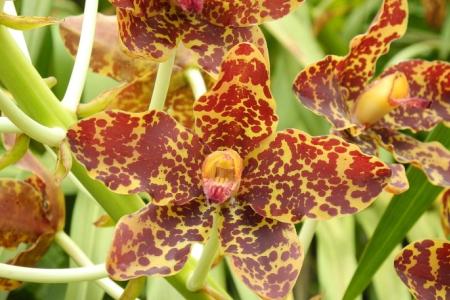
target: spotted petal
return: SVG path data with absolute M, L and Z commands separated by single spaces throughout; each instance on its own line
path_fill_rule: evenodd
M 119 81 L 132 81 L 135 77 L 140 77 L 152 71 L 156 72 L 157 64 L 147 59 L 135 57 L 134 58 L 126 54 L 120 44 L 120 40 L 117 26 L 117 18 L 114 16 L 106 16 L 101 14 L 97 14 L 96 27 L 96 31 L 94 39 L 94 43 L 90 63 L 90 68 L 95 72 L 115 79 Z M 67 17 L 60 25 L 60 33 L 65 46 L 72 55 L 76 55 L 78 48 L 82 25 L 84 18 L 83 16 Z
M 341 58 L 333 56 L 327 56 L 322 60 L 314 64 L 308 66 L 299 73 L 295 80 L 293 88 L 300 101 L 308 108 L 314 112 L 325 117 L 333 126 L 337 130 L 342 130 L 353 126 L 348 106 L 344 97 L 341 93 L 339 86 L 339 82 L 335 72 L 336 67 Z
M 107 111 L 80 122 L 68 132 L 68 139 L 74 154 L 79 161 L 84 164 L 91 176 L 103 182 L 113 191 L 123 194 L 131 194 L 141 192 L 147 192 L 152 196 L 155 204 L 166 204 L 174 200 L 177 204 L 186 203 L 202 195 L 201 178 L 201 166 L 206 155 L 207 150 L 196 136 L 179 124 L 171 117 L 165 113 L 156 111 L 140 113 L 129 113 L 118 111 Z
M 216 25 L 239 27 L 253 25 L 280 18 L 288 14 L 299 6 L 304 0 L 250 0 L 230 1 L 208 0 L 204 2 L 203 9 L 201 13 L 201 17 Z
M 351 131 L 347 130 L 343 130 L 339 131 L 335 130 L 332 130 L 331 133 L 343 139 L 348 143 L 357 145 L 365 154 L 373 156 L 379 156 L 378 146 L 375 141 L 370 134 L 370 132 L 363 132 L 358 135 L 354 135 Z
M 450 152 L 443 145 L 438 142 L 432 142 L 424 143 L 404 134 L 385 129 L 383 130 L 377 130 L 378 136 L 377 138 L 383 147 L 392 152 L 396 160 L 401 163 L 409 163 L 421 169 L 427 176 L 431 183 L 439 186 L 448 187 L 450 186 Z
M 303 261 L 304 255 L 293 225 L 284 223 L 271 219 L 265 218 L 254 212 L 251 207 L 238 199 L 237 201 L 228 202 L 220 211 L 221 216 L 219 224 L 219 234 L 222 248 L 225 253 L 230 256 L 233 268 L 243 282 L 264 299 L 284 299 L 291 290 L 299 274 Z
M 351 42 L 350 47 L 350 51 L 346 57 L 338 63 L 336 74 L 343 92 L 347 100 L 355 100 L 365 87 L 370 78 L 373 76 L 378 58 L 388 52 L 391 43 L 403 36 L 407 28 L 408 16 L 408 0 L 384 0 L 382 7 L 377 17 L 366 33 L 355 37 Z
M 257 26 L 245 27 L 227 27 L 217 26 L 193 16 L 184 18 L 183 26 L 184 30 L 182 38 L 184 45 L 195 53 L 197 61 L 204 71 L 212 76 L 216 77 L 219 71 L 219 67 L 228 51 L 236 45 L 243 42 L 251 43 L 258 46 L 259 50 L 266 56 L 268 52 L 266 42 L 263 34 Z
M 394 264 L 397 272 L 401 279 L 408 287 L 411 293 L 418 299 L 450 299 L 450 243 L 445 241 L 431 240 L 421 240 L 413 243 L 404 248 L 396 258 Z
M 117 8 L 117 15 L 121 40 L 125 46 L 137 56 L 148 57 L 154 61 L 164 61 L 169 57 L 176 47 L 180 39 L 182 31 L 178 14 L 175 7 L 172 6 L 151 12 L 148 8 L 138 13 L 132 10 Z
M 0 179 L 0 246 L 8 248 L 16 247 L 21 243 L 33 243 L 42 235 L 48 232 L 53 232 L 54 230 L 51 224 L 47 218 L 43 209 L 44 200 L 40 190 L 35 188 L 33 185 L 24 181 L 12 179 Z
M 236 46 L 229 52 L 222 65 L 219 79 L 209 92 L 200 98 L 194 105 L 195 129 L 199 136 L 214 150 L 225 147 L 234 149 L 243 157 L 275 132 L 278 119 L 275 113 L 275 102 L 271 95 L 268 70 L 265 58 L 253 45 L 244 43 Z
M 383 77 L 396 72 L 402 72 L 407 78 L 409 85 L 411 97 L 424 99 L 431 102 L 431 107 L 427 109 L 419 108 L 411 106 L 400 106 L 387 115 L 377 126 L 395 129 L 410 129 L 414 131 L 420 131 L 422 130 L 429 131 L 439 123 L 443 121 L 450 125 L 450 64 L 446 62 L 440 61 L 409 60 L 398 64 L 386 70 L 381 76 Z
M 167 276 L 180 271 L 188 258 L 192 242 L 204 242 L 212 226 L 214 208 L 201 198 L 184 205 L 170 204 L 166 206 L 160 206 L 149 204 L 138 212 L 122 217 L 117 225 L 115 232 L 111 249 L 107 259 L 107 271 L 114 280 L 127 280 L 136 277 L 154 275 Z
M 338 216 L 357 213 L 371 204 L 387 184 L 391 173 L 390 168 L 376 158 L 365 154 L 356 146 L 348 143 L 341 139 L 334 136 L 312 137 L 303 132 L 293 129 L 289 129 L 278 133 L 274 138 L 265 141 L 261 147 L 249 155 L 243 175 L 239 197 L 250 204 L 256 212 L 264 216 L 273 218 L 285 222 L 299 222 L 305 218 L 320 219 L 327 219 Z
M 440 205 L 441 209 L 441 220 L 442 226 L 446 236 L 450 236 L 450 189 L 446 189 L 439 195 L 437 199 Z
M 408 190 L 409 189 L 409 185 L 408 178 L 407 178 L 404 166 L 401 164 L 389 164 L 392 173 L 391 178 L 388 184 L 385 189 L 388 192 L 394 194 L 400 194 Z

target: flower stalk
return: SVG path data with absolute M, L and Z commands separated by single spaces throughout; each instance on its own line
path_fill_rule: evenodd
M 217 223 L 217 214 L 214 218 L 214 222 L 211 231 L 209 239 L 206 244 L 203 250 L 202 254 L 194 270 L 188 280 L 186 284 L 187 288 L 191 291 L 196 291 L 200 290 L 205 286 L 206 278 L 217 255 L 219 250 L 219 243 Z
M 76 121 L 74 114 L 67 112 L 30 62 L 23 54 L 11 35 L 4 26 L 0 26 L 0 57 L 2 62 L 0 65 L 0 80 L 12 95 L 17 102 L 19 107 L 31 118 L 44 125 L 52 127 L 57 126 L 68 127 Z
M 96 19 L 98 7 L 98 0 L 91 0 L 85 2 L 84 16 L 78 50 L 75 60 L 75 62 L 72 73 L 65 95 L 61 103 L 65 107 L 71 112 L 75 113 L 79 104 L 85 83 L 90 61 L 94 40 L 96 24 Z
M 306 255 L 311 244 L 313 238 L 315 234 L 317 226 L 319 222 L 319 221 L 310 219 L 312 220 L 306 220 L 303 224 L 300 231 L 299 236 L 300 243 L 303 247 L 304 255 Z
M 42 125 L 31 118 L 26 114 L 18 107 L 15 104 L 6 94 L 6 93 L 0 90 L 0 108 L 5 115 L 11 120 L 13 124 L 23 132 L 32 138 L 44 144 L 51 146 L 55 146 L 59 144 L 64 138 L 66 133 L 64 129 L 58 127 L 50 128 Z
M 94 266 L 92 262 L 86 255 L 70 237 L 64 232 L 60 231 L 55 235 L 55 240 L 63 249 L 75 262 L 78 265 L 86 267 L 84 268 L 95 267 L 103 267 L 104 276 L 97 278 L 96 282 L 99 286 L 105 290 L 105 292 L 115 299 L 119 299 L 124 291 L 122 288 L 110 279 L 105 277 L 109 276 L 108 275 L 105 268 L 104 264 Z
M 176 54 L 176 50 L 174 50 L 171 56 L 165 61 L 159 64 L 157 75 L 151 99 L 149 106 L 149 110 L 163 110 L 165 101 L 170 84 L 170 80 L 174 63 Z
M 194 95 L 194 97 L 196 100 L 202 96 L 207 90 L 205 82 L 203 77 L 199 69 L 197 68 L 189 68 L 189 69 L 185 71 L 185 75 L 190 85 Z

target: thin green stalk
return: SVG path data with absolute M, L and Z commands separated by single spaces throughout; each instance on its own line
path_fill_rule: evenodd
M 76 268 L 54 269 L 47 269 L 23 267 L 1 263 L 0 264 L 0 277 L 27 282 L 40 283 L 63 283 L 95 280 L 106 277 L 108 276 L 104 264 L 95 265 L 86 267 Z
M 200 290 L 205 286 L 206 278 L 217 255 L 219 248 L 219 243 L 217 225 L 217 215 L 214 218 L 214 224 L 212 229 L 210 235 L 209 239 L 204 248 L 201 256 L 194 270 L 191 275 L 186 284 L 187 288 L 191 291 L 196 291 Z
M 146 277 L 140 277 L 133 280 L 129 281 L 123 294 L 121 295 L 120 300 L 133 300 L 137 298 L 140 294 L 146 284 Z
M 95 267 L 91 261 L 87 256 L 69 236 L 65 232 L 61 231 L 55 235 L 55 240 L 63 249 L 75 262 L 78 265 L 86 267 Z M 104 264 L 100 264 L 102 265 L 97 265 L 103 267 L 104 276 L 97 278 L 96 283 L 101 287 L 111 296 L 115 299 L 119 299 L 123 293 L 123 289 L 113 281 L 108 278 Z
M 85 83 L 94 41 L 96 23 L 96 19 L 98 7 L 98 0 L 91 0 L 85 2 L 84 16 L 78 48 L 72 73 L 65 95 L 61 103 L 71 112 L 75 113 L 79 104 Z
M 29 145 L 29 140 L 30 140 L 28 136 L 21 134 L 22 135 L 18 135 L 12 148 L 10 149 L 0 157 L 0 170 L 1 170 L 9 166 L 14 164 L 18 161 L 24 156 L 28 149 Z
M 0 108 L 5 115 L 23 132 L 32 138 L 40 142 L 51 146 L 55 146 L 59 144 L 64 138 L 66 133 L 64 129 L 56 127 L 54 128 L 50 128 L 42 125 L 31 118 L 26 114 L 18 107 L 15 104 L 6 94 L 6 93 L 0 90 Z
M 46 126 L 61 126 L 68 127 L 76 121 L 74 115 L 67 112 L 54 95 L 36 70 L 27 58 L 23 54 L 10 34 L 4 26 L 0 26 L 0 58 L 1 62 L 0 67 L 0 80 L 8 90 L 14 97 L 21 109 L 33 119 Z
M 0 117 L 0 132 L 3 133 L 20 133 L 23 132 L 6 117 Z
M 303 224 L 300 231 L 299 235 L 299 239 L 300 243 L 303 247 L 304 255 L 307 253 L 311 243 L 316 231 L 317 226 L 319 222 L 320 221 L 314 220 L 306 220 Z
M 207 90 L 205 82 L 201 73 L 199 69 L 197 68 L 189 68 L 189 69 L 185 71 L 185 75 L 190 85 L 194 95 L 194 98 L 197 99 L 201 97 Z
M 165 101 L 170 84 L 170 80 L 174 63 L 176 54 L 176 51 L 174 50 L 171 56 L 166 61 L 159 64 L 157 75 L 155 82 L 153 91 L 149 107 L 149 110 L 163 110 Z

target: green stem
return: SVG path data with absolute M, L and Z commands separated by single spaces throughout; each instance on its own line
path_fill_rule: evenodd
M 98 0 L 91 0 L 85 2 L 84 16 L 83 21 L 78 48 L 72 73 L 65 95 L 61 103 L 71 112 L 75 113 L 79 104 L 85 83 L 90 61 L 94 40 L 96 24 L 96 20 L 98 7 Z
M 189 69 L 185 71 L 185 75 L 190 85 L 194 95 L 194 98 L 197 99 L 201 97 L 207 90 L 205 82 L 201 73 L 199 69 L 197 68 L 189 68 Z
M 78 265 L 86 267 L 95 267 L 92 262 L 76 243 L 64 232 L 60 230 L 55 236 L 55 240 L 58 244 L 75 262 Z M 97 278 L 96 283 L 105 290 L 105 292 L 115 299 L 119 299 L 122 294 L 123 294 L 124 290 L 112 280 L 104 277 L 108 277 L 104 264 L 101 265 L 97 265 L 103 267 L 105 274 L 104 276 Z
M 15 142 L 12 148 L 10 149 L 0 157 L 0 170 L 1 170 L 9 166 L 14 164 L 18 161 L 24 156 L 28 149 L 30 140 L 28 136 L 21 134 L 16 137 Z
M 3 133 L 20 133 L 23 132 L 6 117 L 0 117 L 0 132 Z
M 146 284 L 146 277 L 140 277 L 129 281 L 127 285 L 123 294 L 121 295 L 120 300 L 132 300 L 136 299 L 144 288 Z
M 191 291 L 196 291 L 200 290 L 205 286 L 206 278 L 217 255 L 219 248 L 219 243 L 217 225 L 217 215 L 214 218 L 214 223 L 209 239 L 204 248 L 201 256 L 194 270 L 191 275 L 186 284 L 187 288 Z
M 36 70 L 29 61 L 23 54 L 10 34 L 4 26 L 0 26 L 0 58 L 1 62 L 0 67 L 0 80 L 14 97 L 20 107 L 25 113 L 38 122 L 47 126 L 61 126 L 68 127 L 76 121 L 74 115 L 67 112 L 54 95 Z
M 299 239 L 300 243 L 303 247 L 304 255 L 307 253 L 313 238 L 315 234 L 316 229 L 319 222 L 320 221 L 314 220 L 306 220 L 303 224 L 300 231 L 299 235 Z
M 106 277 L 108 276 L 104 264 L 78 268 L 54 269 L 47 269 L 23 267 L 1 263 L 0 264 L 0 277 L 27 282 L 40 283 L 64 283 L 95 280 Z
M 163 110 L 165 101 L 170 84 L 170 80 L 174 63 L 176 54 L 176 50 L 174 50 L 171 56 L 166 61 L 159 64 L 157 76 L 155 82 L 153 91 L 149 107 L 149 110 Z
M 56 127 L 54 128 L 50 128 L 42 125 L 31 118 L 21 110 L 15 104 L 6 94 L 6 93 L 0 90 L 0 108 L 5 115 L 23 132 L 32 138 L 40 142 L 51 146 L 55 146 L 59 144 L 65 136 L 65 130 L 61 128 Z

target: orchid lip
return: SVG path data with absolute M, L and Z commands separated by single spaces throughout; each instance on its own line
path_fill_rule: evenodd
M 235 195 L 239 188 L 243 166 L 242 159 L 236 151 L 229 149 L 221 151 L 215 151 L 208 155 L 205 160 L 202 167 L 202 178 L 203 190 L 207 200 L 216 203 L 223 203 Z

